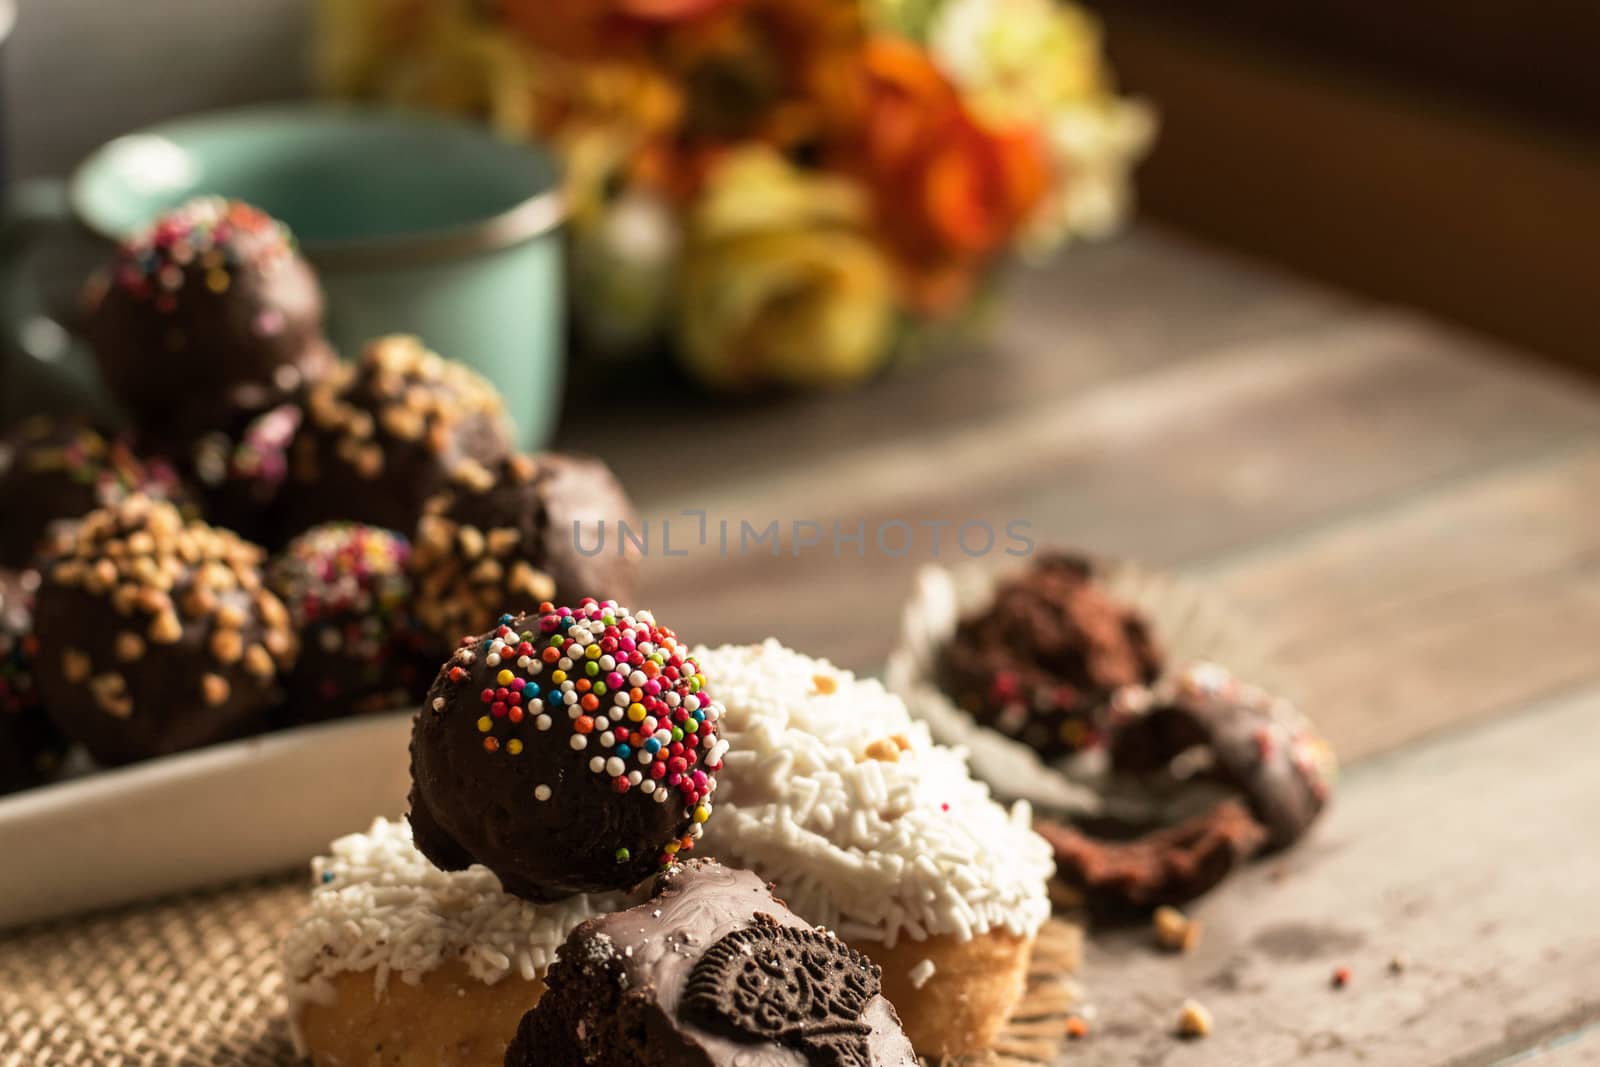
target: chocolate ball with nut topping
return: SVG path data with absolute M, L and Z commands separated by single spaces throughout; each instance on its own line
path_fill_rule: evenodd
M 437 646 L 447 649 L 500 612 L 533 611 L 541 602 L 576 603 L 587 597 L 629 601 L 635 590 L 639 551 L 616 533 L 619 521 L 638 528 L 630 502 L 608 467 L 600 459 L 547 452 L 537 456 L 511 455 L 490 469 L 470 467 L 458 471 L 445 490 L 429 500 L 418 526 L 412 570 L 418 590 L 418 617 Z
M 139 456 L 125 439 L 112 435 L 83 420 L 40 415 L 18 422 L 0 442 L 0 566 L 18 569 L 29 568 L 49 535 L 97 508 L 118 503 L 135 493 L 187 504 L 187 493 L 172 467 L 162 461 Z
M 285 533 L 294 534 L 326 521 L 352 521 L 411 534 L 423 510 L 424 502 L 446 487 L 452 474 L 465 465 L 490 466 L 510 451 L 509 433 L 499 394 L 481 376 L 426 349 L 416 337 L 392 336 L 370 342 L 357 363 L 344 365 L 306 391 L 306 416 L 291 447 L 284 511 Z
M 264 729 L 281 695 L 279 675 L 293 664 L 297 646 L 288 611 L 263 583 L 263 551 L 228 531 L 185 519 L 170 505 L 138 495 L 87 516 L 44 563 L 34 619 L 38 642 L 37 681 L 46 706 L 59 727 L 104 765 L 118 765 L 247 735 Z

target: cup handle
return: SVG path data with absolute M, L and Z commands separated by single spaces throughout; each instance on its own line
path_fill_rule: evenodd
M 98 375 L 91 356 L 63 325 L 48 314 L 40 289 L 28 269 L 29 249 L 74 224 L 65 182 L 59 179 L 29 179 L 13 185 L 0 209 L 0 414 L 5 422 L 44 410 L 91 410 L 104 414 L 94 399 L 99 393 Z

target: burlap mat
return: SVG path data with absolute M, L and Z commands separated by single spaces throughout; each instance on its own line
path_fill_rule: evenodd
M 215 892 L 186 895 L 166 902 L 29 928 L 0 938 L 0 1067 L 282 1067 L 295 1063 L 286 1025 L 277 947 L 303 907 L 308 893 L 305 875 L 296 873 Z M 989 1067 L 1035 1067 L 1052 1061 L 1062 1041 L 1073 994 L 1070 974 L 1077 966 L 1082 938 L 1076 927 L 1057 920 L 1042 930 L 1035 952 L 1028 995 L 992 1054 L 971 1062 Z

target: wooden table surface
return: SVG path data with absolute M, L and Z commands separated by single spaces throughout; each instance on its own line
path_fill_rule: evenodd
M 1155 954 L 1143 929 L 1097 935 L 1084 976 L 1095 1027 L 1063 1060 L 1083 1067 L 1392 1064 L 1422 1067 L 1600 1063 L 1600 708 L 1600 391 L 1410 312 L 1361 303 L 1147 228 L 1018 277 L 984 352 L 841 397 L 731 408 L 680 398 L 666 418 L 639 418 L 607 456 L 656 523 L 694 507 L 717 519 L 820 523 L 824 546 L 793 555 L 720 558 L 714 549 L 647 560 L 641 598 L 698 641 L 748 641 L 770 635 L 853 668 L 874 669 L 892 642 L 898 607 L 929 545 L 896 559 L 828 550 L 831 524 L 1026 519 L 1039 542 L 1135 558 L 1209 583 L 1258 626 L 1349 767 L 1330 815 L 1302 848 L 1240 876 L 1193 909 L 1207 927 L 1199 950 L 1182 958 Z M 1171 1031 L 1184 997 L 1199 998 L 1216 1017 L 1210 1039 L 1183 1043 Z M 697 520 L 673 520 L 675 549 Z M 1330 988 L 1336 966 L 1351 968 L 1349 986 Z

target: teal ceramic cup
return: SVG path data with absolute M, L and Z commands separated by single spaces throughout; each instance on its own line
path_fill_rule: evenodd
M 218 195 L 247 201 L 288 223 L 326 288 L 329 338 L 348 359 L 371 337 L 391 333 L 416 333 L 430 348 L 474 367 L 500 389 L 526 448 L 546 444 L 553 431 L 562 389 L 564 299 L 558 166 L 548 151 L 502 140 L 478 126 L 411 114 L 326 106 L 254 109 L 203 115 L 148 128 L 107 143 L 78 166 L 55 208 L 36 194 L 23 212 L 37 221 L 55 211 L 108 242 L 122 240 L 161 213 L 197 195 Z M 48 357 L 58 378 L 92 382 L 80 353 Z

